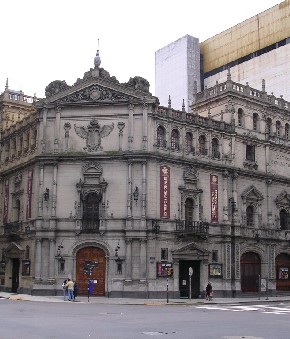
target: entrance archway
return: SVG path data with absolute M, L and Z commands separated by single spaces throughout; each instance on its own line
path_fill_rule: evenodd
M 276 290 L 281 291 L 290 291 L 290 255 L 288 254 L 284 254 L 282 253 L 277 256 L 275 261 L 276 271 Z
M 76 280 L 79 286 L 79 295 L 87 295 L 88 287 L 88 280 L 90 279 L 94 281 L 94 291 L 90 295 L 97 296 L 105 296 L 105 288 L 106 266 L 106 255 L 104 250 L 97 247 L 89 246 L 79 250 L 76 255 Z M 93 267 L 91 275 L 87 274 L 88 273 L 84 268 L 91 263 L 97 263 L 97 267 Z
M 242 292 L 258 292 L 259 290 L 259 276 L 261 273 L 261 262 L 260 258 L 258 254 L 253 252 L 245 252 L 241 257 L 241 288 Z

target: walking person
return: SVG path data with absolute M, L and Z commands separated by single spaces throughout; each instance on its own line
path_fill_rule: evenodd
M 69 279 L 68 280 L 66 286 L 68 290 L 68 299 L 69 301 L 73 301 L 74 299 L 74 293 L 73 295 L 74 288 L 74 284 L 73 280 Z
M 78 285 L 76 281 L 74 281 L 74 287 L 73 294 L 74 300 L 73 298 L 74 302 L 76 297 L 77 297 L 79 289 Z
M 213 291 L 212 287 L 211 282 L 208 282 L 207 286 L 206 287 L 206 300 L 212 301 Z
M 64 301 L 66 301 L 68 297 L 68 290 L 66 286 L 66 285 L 68 281 L 69 280 L 65 279 L 62 284 L 63 292 Z

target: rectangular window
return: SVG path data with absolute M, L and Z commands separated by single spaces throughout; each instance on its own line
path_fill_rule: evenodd
M 161 248 L 161 260 L 168 260 L 168 248 Z
M 255 161 L 255 146 L 253 145 L 246 145 L 246 160 L 253 161 Z
M 218 262 L 218 251 L 217 250 L 213 250 L 212 253 L 212 262 Z

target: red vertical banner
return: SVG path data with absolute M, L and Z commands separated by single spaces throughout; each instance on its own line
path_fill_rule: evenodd
M 217 175 L 210 175 L 210 182 L 211 200 L 211 222 L 214 223 L 218 223 L 218 179 Z
M 30 219 L 31 217 L 31 211 L 32 197 L 32 193 L 33 175 L 33 171 L 32 169 L 28 171 L 27 191 L 27 198 L 26 215 L 26 219 Z
M 4 184 L 4 198 L 3 215 L 3 224 L 6 224 L 8 222 L 8 218 L 9 200 L 9 179 L 5 179 Z
M 160 218 L 167 219 L 171 218 L 170 217 L 170 167 L 166 166 L 160 166 Z

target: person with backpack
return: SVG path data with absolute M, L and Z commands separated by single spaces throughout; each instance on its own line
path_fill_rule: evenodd
M 64 301 L 66 301 L 68 298 L 68 290 L 66 286 L 68 280 L 66 279 L 65 279 L 62 284 L 63 292 Z

